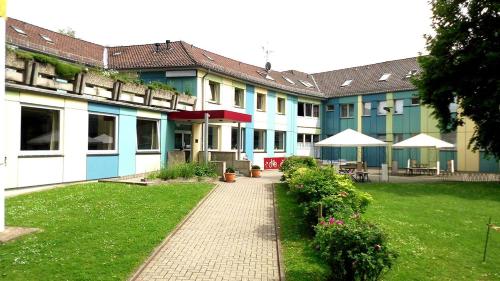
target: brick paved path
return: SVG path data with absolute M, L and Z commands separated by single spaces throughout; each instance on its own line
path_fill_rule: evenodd
M 278 174 L 274 172 L 266 172 L 262 178 L 253 178 L 239 177 L 234 184 L 221 183 L 200 206 L 186 222 L 146 264 L 144 268 L 140 269 L 134 280 L 279 280 L 279 272 L 274 215 L 272 186 L 270 183 L 278 181 Z

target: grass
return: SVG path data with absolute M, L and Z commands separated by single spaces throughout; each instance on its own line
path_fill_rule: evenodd
M 365 217 L 381 226 L 388 233 L 390 244 L 401 254 L 391 271 L 384 276 L 384 280 L 500 280 L 500 232 L 491 231 L 486 264 L 482 263 L 482 259 L 488 219 L 491 215 L 493 223 L 500 224 L 500 185 L 483 183 L 428 183 L 414 184 L 407 183 L 403 184 L 359 184 L 358 188 L 373 195 L 374 201 L 369 207 Z
M 7 225 L 42 228 L 43 231 L 0 246 L 0 280 L 125 280 L 145 260 L 152 251 L 164 238 L 208 192 L 212 186 L 208 184 L 177 184 L 148 187 L 140 187 L 121 184 L 101 183 L 75 185 L 6 199 Z
M 330 270 L 327 264 L 326 265 L 315 250 L 311 247 L 312 237 L 313 233 L 307 228 L 304 219 L 302 210 L 299 208 L 295 198 L 291 194 L 287 194 L 287 190 L 285 184 L 276 184 L 276 196 L 280 228 L 280 237 L 284 259 L 286 280 L 291 281 L 297 281 L 308 280 L 315 281 L 326 280 L 330 274 Z

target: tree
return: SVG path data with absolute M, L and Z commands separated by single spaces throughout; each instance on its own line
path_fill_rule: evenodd
M 500 2 L 496 0 L 431 0 L 433 16 L 432 21 L 432 26 L 436 33 L 434 36 L 426 35 L 428 55 L 419 57 L 418 61 L 422 69 L 422 73 L 412 80 L 419 90 L 422 103 L 434 109 L 433 114 L 438 120 L 441 131 L 448 132 L 455 130 L 458 126 L 463 125 L 466 117 L 470 118 L 475 124 L 474 134 L 470 141 L 469 145 L 473 150 L 484 149 L 486 153 L 500 160 Z M 457 114 L 450 112 L 449 105 L 455 101 L 459 107 Z
M 59 29 L 58 32 L 59 33 L 75 38 L 76 34 L 75 30 L 74 30 L 70 27 L 67 28 Z

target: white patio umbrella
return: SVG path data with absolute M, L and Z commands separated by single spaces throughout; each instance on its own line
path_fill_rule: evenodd
M 395 144 L 391 147 L 396 148 L 434 148 L 438 150 L 442 148 L 452 148 L 455 146 L 452 144 L 444 141 L 428 135 L 423 133 L 422 133 L 415 136 Z M 437 175 L 439 175 L 439 158 L 436 164 Z M 408 159 L 408 169 L 410 165 L 410 159 Z M 452 163 L 452 172 L 454 169 Z
M 315 146 L 324 147 L 359 147 L 357 146 L 366 147 L 370 147 L 384 146 L 388 145 L 384 142 L 369 136 L 363 134 L 358 132 L 351 129 L 346 129 L 346 130 L 314 144 Z

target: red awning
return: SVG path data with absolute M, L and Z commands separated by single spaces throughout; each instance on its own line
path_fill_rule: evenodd
M 217 123 L 223 122 L 224 123 L 234 123 L 236 122 L 247 123 L 252 121 L 252 115 L 242 113 L 225 110 L 207 110 L 205 111 L 187 111 L 171 112 L 167 113 L 169 120 L 190 122 L 193 123 L 200 123 L 204 122 L 205 113 L 209 113 L 209 121 Z

